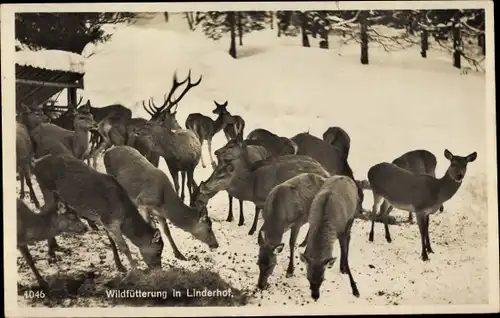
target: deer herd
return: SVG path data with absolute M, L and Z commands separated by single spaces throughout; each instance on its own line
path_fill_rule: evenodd
M 93 230 L 103 227 L 109 240 L 117 270 L 126 272 L 117 249 L 124 253 L 133 269 L 138 268 L 138 261 L 133 258 L 124 236 L 137 246 L 148 268 L 160 267 L 164 244 L 160 230 L 165 233 L 177 259 L 186 260 L 171 236 L 167 220 L 213 250 L 219 247 L 206 204 L 220 191 L 227 191 L 229 200 L 228 222 L 233 221 L 233 197 L 239 200 L 239 226 L 244 225 L 243 200 L 255 203 L 255 212 L 249 235 L 255 234 L 261 213 L 263 222 L 257 233 L 259 274 L 257 284 L 260 289 L 265 289 L 277 263 L 277 256 L 283 249 L 282 237 L 290 229 L 290 259 L 285 276 L 293 277 L 295 246 L 299 231 L 305 223 L 309 223 L 309 231 L 300 246 L 306 248 L 299 258 L 305 263 L 312 299 L 318 300 L 325 269 L 334 266 L 333 245 L 338 239 L 340 247 L 340 272 L 348 275 L 353 295 L 359 298 L 359 292 L 350 270 L 348 260 L 351 231 L 355 219 L 363 216 L 362 204 L 365 190 L 371 190 L 374 196 L 369 241 L 374 241 L 374 223 L 379 220 L 384 223 L 386 240 L 390 243 L 388 217 L 393 208 L 409 211 L 409 221 L 413 223 L 412 212 L 416 216 L 422 244 L 421 259 L 428 262 L 428 253 L 433 253 L 429 237 L 429 216 L 443 209 L 443 204 L 457 192 L 464 178 L 468 163 L 476 160 L 476 151 L 464 157 L 444 151 L 449 167 L 443 177 L 435 178 L 436 156 L 425 150 L 410 151 L 391 162 L 378 163 L 370 168 L 366 180 L 355 180 L 348 162 L 351 139 L 341 127 L 329 127 L 320 139 L 309 133 L 300 133 L 290 138 L 277 135 L 263 128 L 255 129 L 244 138 L 245 120 L 227 111 L 228 102 L 215 103 L 215 119 L 199 113 L 189 114 L 183 129 L 176 120 L 178 103 L 190 89 L 200 84 L 202 77 L 191 83 L 191 70 L 186 79 L 180 82 L 175 74 L 171 88 L 160 107 L 151 99 L 142 105 L 152 118 L 133 118 L 131 110 L 119 104 L 102 107 L 92 107 L 89 101 L 81 106 L 81 100 L 57 118 L 50 119 L 40 106 L 20 104 L 17 114 L 16 146 L 17 169 L 21 185 L 20 197 L 17 201 L 17 246 L 36 277 L 41 288 L 48 290 L 48 285 L 38 271 L 27 247 L 32 242 L 48 240 L 48 262 L 57 262 L 55 250 L 65 250 L 56 240 L 56 236 L 63 232 L 79 235 L 89 230 L 82 220 Z M 207 141 L 209 157 L 213 171 L 209 178 L 196 184 L 194 172 L 199 163 L 206 168 L 202 153 L 203 141 Z M 220 131 L 224 132 L 228 144 L 212 153 L 212 138 Z M 41 207 L 31 182 L 33 174 L 41 190 L 45 204 Z M 35 213 L 24 202 L 25 182 L 29 189 L 29 196 L 39 212 Z M 165 160 L 173 182 L 158 168 L 160 156 Z M 105 171 L 97 171 L 97 158 L 103 156 Z M 173 98 L 174 92 L 185 83 L 185 87 L 178 98 Z M 190 204 L 185 203 L 186 178 Z

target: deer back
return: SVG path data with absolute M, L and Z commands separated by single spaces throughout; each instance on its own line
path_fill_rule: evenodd
M 256 128 L 258 129 L 255 129 L 248 134 L 246 138 L 247 140 L 258 139 L 264 139 L 270 137 L 276 137 L 277 135 L 265 129 L 261 128 Z
M 437 160 L 434 154 L 426 150 L 414 150 L 410 151 L 395 159 L 392 163 L 400 167 L 411 171 L 418 174 L 428 174 L 435 177 L 435 171 L 437 164 Z

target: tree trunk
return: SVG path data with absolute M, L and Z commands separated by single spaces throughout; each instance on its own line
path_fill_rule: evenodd
M 421 32 L 421 54 L 422 58 L 426 58 L 427 56 L 426 51 L 427 53 L 428 47 L 428 31 L 425 27 Z
M 274 28 L 274 11 L 271 11 L 270 18 L 270 27 L 272 31 Z M 278 31 L 278 35 L 279 37 L 279 33 Z
M 164 12 L 165 21 L 168 22 L 169 22 L 169 13 L 168 12 Z
M 310 45 L 307 33 L 307 17 L 305 12 L 302 12 L 301 15 L 301 27 L 302 39 L 302 43 L 303 47 L 310 47 Z
M 319 43 L 319 47 L 323 49 L 329 49 L 329 41 L 328 37 L 329 33 L 327 30 L 324 30 L 321 34 L 321 39 Z
M 242 16 L 242 12 L 238 12 L 237 15 L 238 30 L 239 40 L 239 45 L 242 46 L 243 44 L 242 40 L 243 36 Z
M 193 14 L 189 12 L 185 12 L 185 17 L 188 23 L 189 28 L 192 32 L 194 29 L 194 21 L 193 21 L 194 19 L 192 15 Z
M 366 12 L 361 12 L 360 16 L 361 42 L 361 55 L 360 60 L 361 64 L 365 65 L 369 64 L 368 51 L 368 40 L 367 27 L 367 23 L 366 19 L 367 15 Z
M 482 50 L 482 53 L 485 57 L 486 53 L 485 40 L 485 35 L 486 34 L 482 33 L 478 35 L 478 46 L 480 46 Z
M 236 29 L 235 12 L 230 11 L 232 12 L 228 12 L 228 16 L 227 16 L 230 27 L 230 31 L 231 41 L 230 46 L 229 53 L 233 58 L 237 58 L 236 53 Z
M 453 50 L 454 48 L 453 57 L 453 66 L 460 69 L 461 67 L 461 57 L 462 53 L 461 36 L 461 27 L 459 21 L 460 20 L 455 20 L 453 27 Z

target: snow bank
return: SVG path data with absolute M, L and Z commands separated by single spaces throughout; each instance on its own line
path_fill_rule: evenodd
M 81 55 L 69 52 L 58 50 L 40 50 L 38 51 L 22 50 L 17 52 L 16 53 L 16 64 L 24 66 L 30 66 L 43 69 L 72 72 L 83 74 L 85 73 L 85 60 Z

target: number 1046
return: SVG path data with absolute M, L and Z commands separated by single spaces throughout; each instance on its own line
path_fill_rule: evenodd
M 40 290 L 36 291 L 30 290 L 29 291 L 25 291 L 24 294 L 25 299 L 35 299 L 33 298 L 41 299 L 45 298 L 46 295 L 45 295 L 44 291 Z

